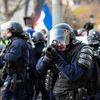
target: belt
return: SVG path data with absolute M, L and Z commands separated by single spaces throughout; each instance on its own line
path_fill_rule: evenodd
M 17 83 L 21 83 L 25 81 L 22 80 L 16 80 Z
M 25 81 L 21 80 L 16 80 L 16 83 L 23 83 Z M 12 81 L 10 80 L 7 81 L 6 82 L 5 80 L 4 85 L 8 84 L 8 82 Z

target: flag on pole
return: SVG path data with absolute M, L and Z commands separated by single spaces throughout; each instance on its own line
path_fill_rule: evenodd
M 35 23 L 33 27 L 35 31 L 42 31 L 40 30 L 45 29 L 47 31 L 49 31 L 52 27 L 52 16 L 48 6 L 46 5 L 48 4 L 44 4 L 39 18 L 38 19 Z

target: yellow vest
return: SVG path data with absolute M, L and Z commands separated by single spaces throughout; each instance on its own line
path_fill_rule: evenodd
M 4 40 L 4 43 L 3 40 L 0 40 L 0 44 L 6 44 L 7 45 L 9 41 L 10 40 Z

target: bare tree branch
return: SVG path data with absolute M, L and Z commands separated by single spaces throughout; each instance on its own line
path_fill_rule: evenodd
M 9 15 L 12 16 L 13 14 L 24 6 L 25 2 L 21 4 L 21 2 L 24 0 L 19 0 L 18 4 L 16 6 L 13 10 L 9 12 Z
M 8 4 L 8 0 L 3 0 L 4 4 L 5 12 L 6 15 L 9 11 Z
M 30 0 L 25 0 L 25 6 L 24 13 L 26 17 L 27 15 L 29 6 Z
M 23 0 L 18 0 L 16 5 L 14 6 L 14 5 L 13 6 L 11 5 L 11 6 L 9 6 L 9 2 L 10 2 L 9 0 L 2 0 L 4 6 L 3 6 L 4 11 L 0 10 L 0 15 L 2 15 L 2 17 L 0 16 L 0 20 L 3 20 L 4 19 L 4 20 L 9 20 L 13 16 L 15 12 L 22 8 L 25 5 L 25 2 Z M 15 8 L 10 10 L 10 8 L 14 7 Z M 12 6 L 12 7 L 11 6 Z
M 44 2 L 44 0 L 38 0 L 36 1 L 37 3 L 35 10 L 35 15 L 39 15 L 42 9 Z M 33 0 L 33 4 L 35 1 Z

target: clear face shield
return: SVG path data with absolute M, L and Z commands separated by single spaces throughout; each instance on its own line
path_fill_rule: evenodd
M 12 26 L 8 23 L 5 23 L 1 25 L 0 28 L 0 37 L 3 39 L 7 39 L 7 33 L 10 31 L 8 29 Z
M 69 45 L 70 39 L 70 31 L 69 30 L 59 29 L 52 29 L 49 34 L 48 39 L 48 45 L 55 44 L 57 45 L 58 49 L 62 49 L 66 48 L 66 45 Z
M 7 39 L 7 33 L 10 31 L 6 30 L 1 30 L 0 28 L 0 36 L 3 40 Z

